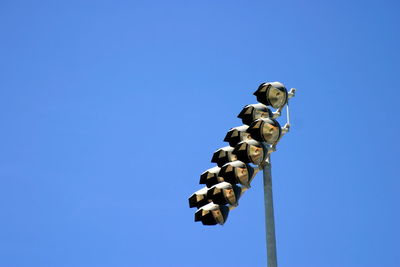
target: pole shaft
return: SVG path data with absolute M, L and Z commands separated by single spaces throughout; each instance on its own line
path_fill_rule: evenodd
M 270 162 L 267 162 L 264 167 L 263 172 L 264 191 L 265 211 L 266 240 L 267 252 L 267 267 L 277 267 L 276 239 L 275 234 L 274 210 L 273 205 L 272 183 L 271 166 Z

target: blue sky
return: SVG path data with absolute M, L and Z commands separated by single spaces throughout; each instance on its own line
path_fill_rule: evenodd
M 227 144 L 222 141 L 228 129 L 242 124 L 236 116 L 244 105 L 257 102 L 252 94 L 261 82 L 278 80 L 299 90 L 291 103 L 292 129 L 283 139 L 272 159 L 278 259 L 279 266 L 330 267 L 377 266 L 400 267 L 399 162 L 398 76 L 400 67 L 398 1 L 122 1 L 4 1 L 0 3 L 0 135 L 0 267 L 217 266 L 266 266 L 262 175 L 256 176 L 251 190 L 247 192 L 224 226 L 206 227 L 193 221 L 195 209 L 189 209 L 187 199 L 191 193 L 201 188 L 198 182 L 200 173 L 214 166 L 210 162 L 213 151 Z

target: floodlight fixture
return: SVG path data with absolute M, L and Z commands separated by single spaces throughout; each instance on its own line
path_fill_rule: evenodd
M 200 184 L 204 184 L 208 187 L 210 187 L 220 182 L 224 181 L 222 177 L 219 177 L 219 173 L 221 168 L 216 166 L 216 167 L 211 168 L 202 173 L 200 177 Z
M 247 140 L 241 142 L 235 146 L 234 151 L 233 153 L 237 155 L 238 160 L 243 162 L 246 163 L 252 163 L 258 165 L 262 163 L 267 155 L 267 149 L 259 142 L 255 140 Z
M 280 125 L 277 120 L 266 118 L 264 119 L 259 119 L 255 121 L 249 126 L 248 130 L 247 130 L 254 139 L 258 141 L 267 143 L 268 144 L 274 144 L 278 141 L 282 134 L 282 129 Z
M 248 125 L 250 125 L 254 120 L 262 118 L 272 118 L 275 116 L 274 115 L 270 109 L 265 105 L 260 103 L 256 104 L 246 105 L 242 110 L 237 117 L 241 119 L 242 119 L 243 124 Z
M 215 204 L 211 202 L 211 203 L 208 204 L 198 209 L 195 214 L 195 221 L 201 221 L 203 225 L 210 225 L 223 224 L 226 222 L 229 212 L 229 208 L 227 207 L 228 206 Z
M 278 109 L 282 108 L 287 102 L 289 97 L 288 92 L 286 88 L 282 83 L 278 82 L 272 82 L 268 83 L 262 83 L 254 93 L 254 94 L 257 98 L 257 101 L 266 105 L 271 106 Z
M 222 148 L 221 148 L 214 152 L 211 162 L 215 163 L 220 167 L 229 162 L 231 162 L 237 160 L 237 158 L 235 154 L 233 154 L 234 147 L 227 146 Z
M 242 188 L 234 184 L 233 184 L 226 182 L 222 182 L 218 184 L 217 184 L 210 188 L 207 192 L 207 198 L 211 200 L 212 202 L 216 204 L 223 205 L 229 204 L 230 205 L 236 206 L 238 205 L 238 201 L 241 195 L 242 189 Z
M 253 179 L 259 170 L 258 168 L 252 167 L 252 166 L 241 161 L 233 161 L 235 162 L 230 162 L 224 165 L 221 169 L 219 173 L 219 177 L 223 177 L 224 181 L 225 181 L 231 184 L 240 184 L 244 186 L 245 187 L 250 187 L 250 184 Z
M 190 208 L 196 207 L 199 208 L 211 202 L 212 201 L 207 198 L 208 187 L 203 187 L 203 188 L 197 191 L 190 196 L 188 200 L 189 200 L 189 204 Z
M 236 145 L 240 142 L 246 140 L 250 140 L 252 139 L 250 135 L 247 131 L 248 127 L 247 125 L 244 125 L 236 127 L 230 129 L 227 133 L 224 139 L 225 142 L 228 142 L 231 147 L 237 146 Z

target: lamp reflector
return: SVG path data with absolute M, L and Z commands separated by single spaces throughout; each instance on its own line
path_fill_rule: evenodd
M 230 162 L 224 165 L 221 169 L 219 175 L 221 177 L 223 177 L 224 181 L 225 181 L 231 184 L 240 184 L 244 186 L 249 187 L 252 180 L 255 176 L 257 174 L 258 170 L 257 170 L 248 164 L 243 163 L 245 162 L 239 161 L 233 161 L 235 162 Z
M 257 165 L 261 163 L 264 159 L 266 152 L 262 144 L 259 142 L 255 140 L 247 140 L 241 142 L 235 146 L 234 151 L 233 153 L 237 155 L 238 160 L 243 162 L 246 163 L 252 163 Z
M 231 184 L 227 182 L 222 182 L 218 184 L 217 184 L 210 188 L 207 192 L 207 198 L 211 200 L 212 202 L 216 204 L 223 205 L 229 204 L 234 206 L 238 205 L 238 199 L 240 198 L 241 192 L 241 187 L 238 186 L 234 184 Z
M 284 106 L 287 102 L 288 98 L 288 93 L 286 88 L 282 83 L 278 82 L 273 82 L 269 83 L 262 83 L 258 88 L 254 94 L 259 102 L 266 105 L 271 106 L 275 108 L 280 108 Z
M 280 124 L 276 120 L 267 118 L 265 119 L 259 119 L 253 122 L 249 127 L 247 131 L 248 131 L 255 140 L 269 144 L 273 144 L 277 142 L 281 136 L 282 132 Z

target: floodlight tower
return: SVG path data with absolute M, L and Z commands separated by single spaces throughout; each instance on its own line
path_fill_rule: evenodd
M 189 197 L 189 206 L 198 208 L 195 214 L 195 221 L 200 221 L 205 225 L 225 224 L 229 211 L 237 207 L 239 198 L 250 188 L 250 184 L 258 171 L 263 170 L 266 238 L 267 250 L 267 267 L 277 267 L 275 228 L 272 188 L 271 161 L 271 154 L 276 151 L 276 147 L 282 136 L 288 132 L 290 127 L 289 99 L 295 96 L 296 89 L 287 90 L 281 82 L 271 82 L 269 83 L 262 83 L 254 93 L 259 103 L 245 106 L 238 116 L 242 121 L 244 125 L 232 128 L 226 135 L 224 140 L 230 145 L 219 149 L 214 154 L 211 161 L 218 165 L 203 172 L 200 178 L 200 184 L 207 184 L 204 188 L 197 191 Z M 277 120 L 286 105 L 287 123 L 282 128 Z M 275 112 L 271 111 L 267 106 L 275 108 Z

